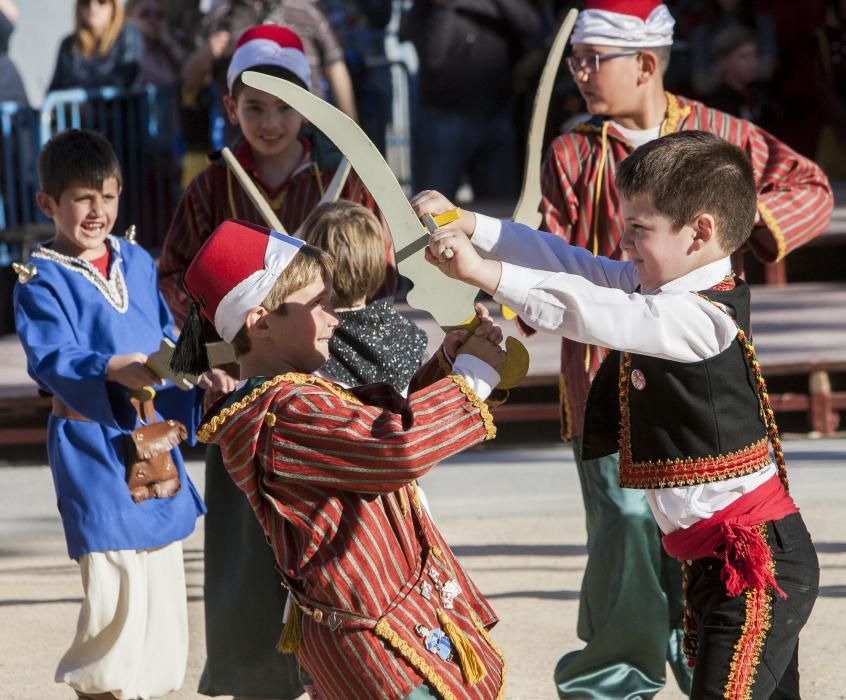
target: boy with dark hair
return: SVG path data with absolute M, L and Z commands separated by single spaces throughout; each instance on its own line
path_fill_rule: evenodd
M 621 242 L 627 262 L 597 257 L 554 236 L 472 213 L 433 235 L 426 257 L 448 275 L 474 284 L 517 311 L 532 327 L 611 349 L 594 380 L 587 403 L 582 459 L 594 459 L 620 451 L 619 482 L 624 489 L 644 489 L 648 506 L 662 534 L 664 550 L 686 566 L 685 652 L 694 665 L 691 698 L 768 698 L 775 694 L 798 698 L 798 635 L 808 618 L 818 592 L 819 569 L 813 543 L 789 494 L 778 430 L 749 335 L 749 287 L 731 273 L 730 255 L 747 241 L 755 216 L 757 195 L 752 166 L 739 148 L 702 131 L 683 131 L 638 147 L 619 167 L 617 177 L 625 226 Z M 453 206 L 438 193 L 421 193 L 414 202 L 419 211 L 440 212 Z M 647 644 L 641 624 L 644 612 L 634 606 L 628 621 Z M 450 261 L 441 257 L 447 247 L 454 253 Z
M 211 411 L 198 437 L 220 446 L 228 474 L 246 496 L 271 545 L 292 603 L 279 649 L 293 653 L 313 680 L 321 698 L 495 698 L 504 692 L 504 660 L 486 633 L 497 617 L 463 570 L 419 501 L 415 481 L 444 459 L 496 434 L 485 400 L 498 381 L 504 354 L 497 344 L 502 334 L 487 317 L 459 349 L 451 368 L 441 353 L 415 375 L 406 400 L 386 383 L 344 389 L 314 374 L 329 357 L 329 342 L 339 320 L 332 307 L 332 261 L 326 253 L 286 235 L 238 222 L 224 222 L 198 253 L 185 275 L 185 287 L 223 339 L 236 345 L 242 380 L 237 390 Z M 183 358 L 175 369 L 202 370 L 200 354 L 182 337 L 173 359 Z
M 817 165 L 754 124 L 665 91 L 664 78 L 673 45 L 674 18 L 661 0 L 586 0 L 573 31 L 568 65 L 592 119 L 551 141 L 543 166 L 541 209 L 544 229 L 594 254 L 616 259 L 625 257 L 621 242 L 624 226 L 615 174 L 618 165 L 637 147 L 664 135 L 684 130 L 706 130 L 740 147 L 750 158 L 756 175 L 757 211 L 751 236 L 733 258 L 736 273 L 741 272 L 743 251 L 750 251 L 765 263 L 777 261 L 827 228 L 834 202 L 827 178 Z M 561 348 L 561 437 L 572 441 L 586 512 L 588 560 L 580 596 L 577 634 L 587 645 L 560 658 L 554 674 L 560 698 L 652 697 L 664 687 L 668 660 L 683 691 L 689 686 L 689 673 L 680 652 L 680 573 L 678 565 L 664 555 L 656 544 L 659 536 L 642 491 L 620 489 L 616 482 L 618 457 L 615 453 L 588 463 L 581 460 L 582 419 L 589 388 L 608 350 L 595 344 L 564 337 Z M 643 612 L 646 644 L 627 621 L 634 606 Z M 610 587 L 606 574 L 625 566 L 639 568 Z
M 425 358 L 427 341 L 425 333 L 396 311 L 391 300 L 383 298 L 368 302 L 383 284 L 385 275 L 383 240 L 379 221 L 371 211 L 354 203 L 341 201 L 319 205 L 303 224 L 302 237 L 304 241 L 328 253 L 334 261 L 333 300 L 340 322 L 330 342 L 330 357 L 322 371 L 345 387 L 386 381 L 402 393 Z
M 272 567 L 273 556 L 245 501 L 226 474 L 215 446 L 209 446 L 206 456 L 206 500 L 209 510 L 205 523 L 205 606 L 207 659 L 198 689 L 202 694 L 273 698 L 299 697 L 303 688 L 290 658 L 278 655 L 275 649 L 286 596 Z M 322 169 L 315 159 L 311 142 L 300 133 L 305 120 L 295 111 L 271 95 L 243 84 L 241 76 L 248 69 L 280 77 L 304 87 L 311 85 L 311 71 L 299 36 L 289 29 L 274 24 L 251 27 L 240 36 L 227 71 L 228 94 L 224 99 L 227 116 L 244 136 L 232 146 L 232 152 L 287 231 L 295 232 L 319 201 L 335 173 Z M 212 163 L 187 187 L 172 222 L 158 263 L 162 292 L 181 328 L 189 314 L 190 302 L 181 279 L 198 250 L 218 225 L 228 218 L 263 223 L 262 215 L 223 159 L 214 155 Z M 354 172 L 350 174 L 341 196 L 371 208 L 376 205 Z M 212 400 L 234 389 L 235 379 L 220 367 L 212 369 Z M 389 234 L 385 231 L 382 241 L 383 270 L 393 251 Z M 207 340 L 216 340 L 214 329 L 208 325 L 203 329 Z M 393 276 L 386 287 L 392 290 Z
M 109 235 L 117 217 L 121 180 L 120 166 L 110 144 L 94 132 L 71 130 L 56 135 L 43 147 L 38 165 L 42 189 L 36 196 L 41 209 L 55 224 L 56 238 L 34 251 L 27 265 L 21 265 L 14 298 L 17 331 L 26 353 L 28 372 L 42 391 L 52 394 L 53 409 L 48 426 L 48 454 L 69 555 L 79 563 L 83 586 L 83 602 L 73 643 L 60 662 L 54 679 L 72 687 L 80 697 L 105 699 L 160 696 L 181 687 L 187 663 L 188 627 L 185 582 L 181 541 L 193 531 L 195 520 L 205 510 L 176 448 L 169 451 L 178 480 L 149 500 L 135 503 L 127 483 L 131 432 L 141 425 L 129 392 L 156 385 L 158 409 L 168 418 L 196 425 L 196 395 L 163 384 L 145 363 L 164 338 L 175 338 L 172 317 L 159 293 L 154 260 L 138 246 Z

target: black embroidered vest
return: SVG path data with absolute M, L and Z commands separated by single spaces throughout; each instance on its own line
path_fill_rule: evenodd
M 736 339 L 727 349 L 711 358 L 691 364 L 614 351 L 607 356 L 590 389 L 586 408 L 582 454 L 583 459 L 595 458 L 620 451 L 620 485 L 632 488 L 660 488 L 691 485 L 728 479 L 756 471 L 770 462 L 766 427 L 754 373 L 743 345 Z M 700 292 L 700 296 L 725 306 L 740 328 L 749 330 L 750 296 L 748 285 L 738 280 L 733 289 L 716 288 Z

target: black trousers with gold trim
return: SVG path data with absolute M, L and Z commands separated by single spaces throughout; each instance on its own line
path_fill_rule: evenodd
M 697 652 L 691 695 L 692 700 L 723 698 L 731 700 L 799 699 L 798 645 L 799 633 L 807 621 L 818 595 L 819 567 L 816 551 L 800 514 L 796 513 L 779 520 L 766 523 L 766 538 L 772 553 L 776 580 L 788 597 L 784 599 L 770 587 L 767 591 L 748 591 L 732 598 L 727 597 L 721 576 L 722 560 L 708 558 L 694 561 L 688 568 L 687 604 L 696 626 Z

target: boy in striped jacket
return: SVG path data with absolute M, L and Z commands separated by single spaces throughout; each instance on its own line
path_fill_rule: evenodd
M 211 696 L 261 697 L 282 700 L 298 697 L 303 689 L 289 657 L 281 657 L 273 650 L 286 597 L 272 568 L 273 558 L 249 508 L 225 472 L 217 449 L 209 447 L 206 454 L 205 498 L 209 509 L 205 524 L 205 612 L 206 660 L 198 691 Z M 287 231 L 296 231 L 320 200 L 335 172 L 318 164 L 311 141 L 300 133 L 304 118 L 275 97 L 244 84 L 241 75 L 249 69 L 289 80 L 303 87 L 311 85 L 311 71 L 299 36 L 286 27 L 262 24 L 247 30 L 238 41 L 227 74 L 229 93 L 224 99 L 228 119 L 242 130 L 243 137 L 231 146 L 234 156 Z M 262 223 L 262 214 L 219 153 L 214 155 L 208 167 L 189 184 L 175 213 L 158 262 L 161 290 L 180 328 L 188 315 L 191 301 L 182 284 L 182 276 L 196 253 L 219 224 L 230 218 Z M 232 390 L 236 378 L 217 366 L 208 375 L 208 397 L 212 400 Z M 343 197 L 374 210 L 374 201 L 354 172 L 342 190 Z M 390 291 L 394 281 L 390 234 L 380 230 L 388 275 L 384 288 Z M 217 340 L 212 326 L 204 328 L 206 340 Z M 266 613 L 272 605 L 279 614 Z
M 234 393 L 210 411 L 198 437 L 220 446 L 227 471 L 246 496 L 270 542 L 292 603 L 278 649 L 294 652 L 322 697 L 337 700 L 356 698 L 498 698 L 504 693 L 504 659 L 487 634 L 498 618 L 461 567 L 420 502 L 415 481 L 443 459 L 494 436 L 495 430 L 485 399 L 499 380 L 501 331 L 485 316 L 471 338 L 448 337 L 451 353 L 441 351 L 414 376 L 406 399 L 386 383 L 344 389 L 314 374 L 329 357 L 329 342 L 339 320 L 332 307 L 332 261 L 325 253 L 292 237 L 239 222 L 224 222 L 205 243 L 186 272 L 185 287 L 195 302 L 174 355 L 175 370 L 202 371 L 199 337 L 199 311 L 236 350 L 242 379 Z

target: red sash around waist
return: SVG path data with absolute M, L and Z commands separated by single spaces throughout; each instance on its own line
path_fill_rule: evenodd
M 722 576 L 729 598 L 738 595 L 748 588 L 761 589 L 769 584 L 784 597 L 787 596 L 776 583 L 771 566 L 771 552 L 756 526 L 769 521 L 778 520 L 798 511 L 793 500 L 786 491 L 778 476 L 775 475 L 754 490 L 745 494 L 707 519 L 698 522 L 688 528 L 677 530 L 662 537 L 663 546 L 669 555 L 679 560 L 693 560 L 709 557 L 720 558 L 724 563 Z

